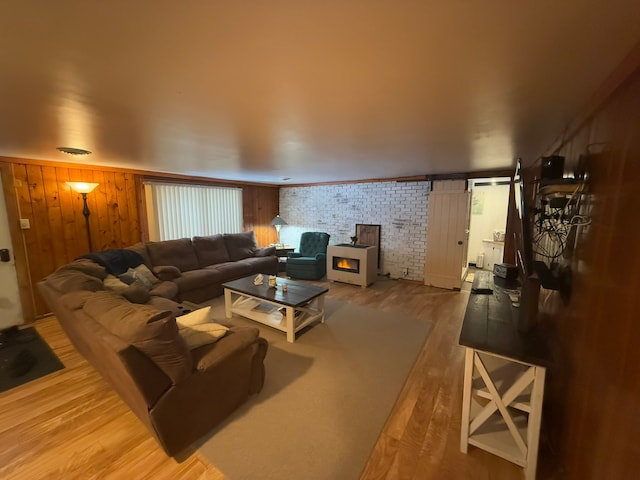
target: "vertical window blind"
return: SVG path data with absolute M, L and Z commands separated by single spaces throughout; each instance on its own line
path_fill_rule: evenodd
M 151 240 L 161 241 L 196 236 L 204 236 L 223 233 L 238 233 L 243 231 L 242 188 L 237 188 L 171 184 L 147 183 L 145 187 L 150 234 Z

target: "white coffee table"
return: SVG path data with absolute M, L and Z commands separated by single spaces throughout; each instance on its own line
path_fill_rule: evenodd
M 328 289 L 293 280 L 281 278 L 277 278 L 278 286 L 274 288 L 267 285 L 268 275 L 264 275 L 264 281 L 263 285 L 254 285 L 254 275 L 223 284 L 225 300 L 225 316 L 231 319 L 233 314 L 264 324 L 287 333 L 287 342 L 295 342 L 295 333 L 317 320 L 324 323 L 324 297 Z M 287 287 L 284 292 L 283 285 Z

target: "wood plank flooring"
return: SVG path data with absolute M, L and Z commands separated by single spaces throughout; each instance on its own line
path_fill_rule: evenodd
M 67 368 L 0 395 L 0 479 L 183 479 L 212 480 L 225 479 L 224 475 L 194 450 L 177 459 L 167 457 L 139 421 L 93 369 L 73 348 L 53 316 L 36 322 L 36 327 Z M 510 480 L 523 478 L 521 468 L 471 446 L 467 455 L 459 453 L 459 441 L 464 350 L 456 344 L 469 292 L 451 292 L 412 283 L 382 278 L 368 289 L 338 283 L 314 282 L 329 287 L 329 297 L 384 310 L 400 308 L 412 317 L 428 317 L 435 325 L 422 349 L 361 477 L 362 480 L 385 479 L 395 480 L 466 479 Z

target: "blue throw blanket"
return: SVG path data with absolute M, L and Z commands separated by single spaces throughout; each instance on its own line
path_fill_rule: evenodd
M 89 259 L 105 267 L 108 273 L 118 276 L 124 273 L 130 268 L 134 268 L 143 263 L 143 259 L 141 255 L 131 250 L 123 249 L 111 249 L 98 252 L 91 253 L 78 257 Z

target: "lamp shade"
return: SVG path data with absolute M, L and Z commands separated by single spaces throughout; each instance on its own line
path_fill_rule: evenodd
M 71 189 L 78 193 L 82 193 L 87 194 L 93 191 L 99 184 L 99 183 L 76 182 L 65 182 Z
M 271 225 L 276 226 L 288 225 L 288 223 L 278 215 L 277 214 L 271 222 Z

